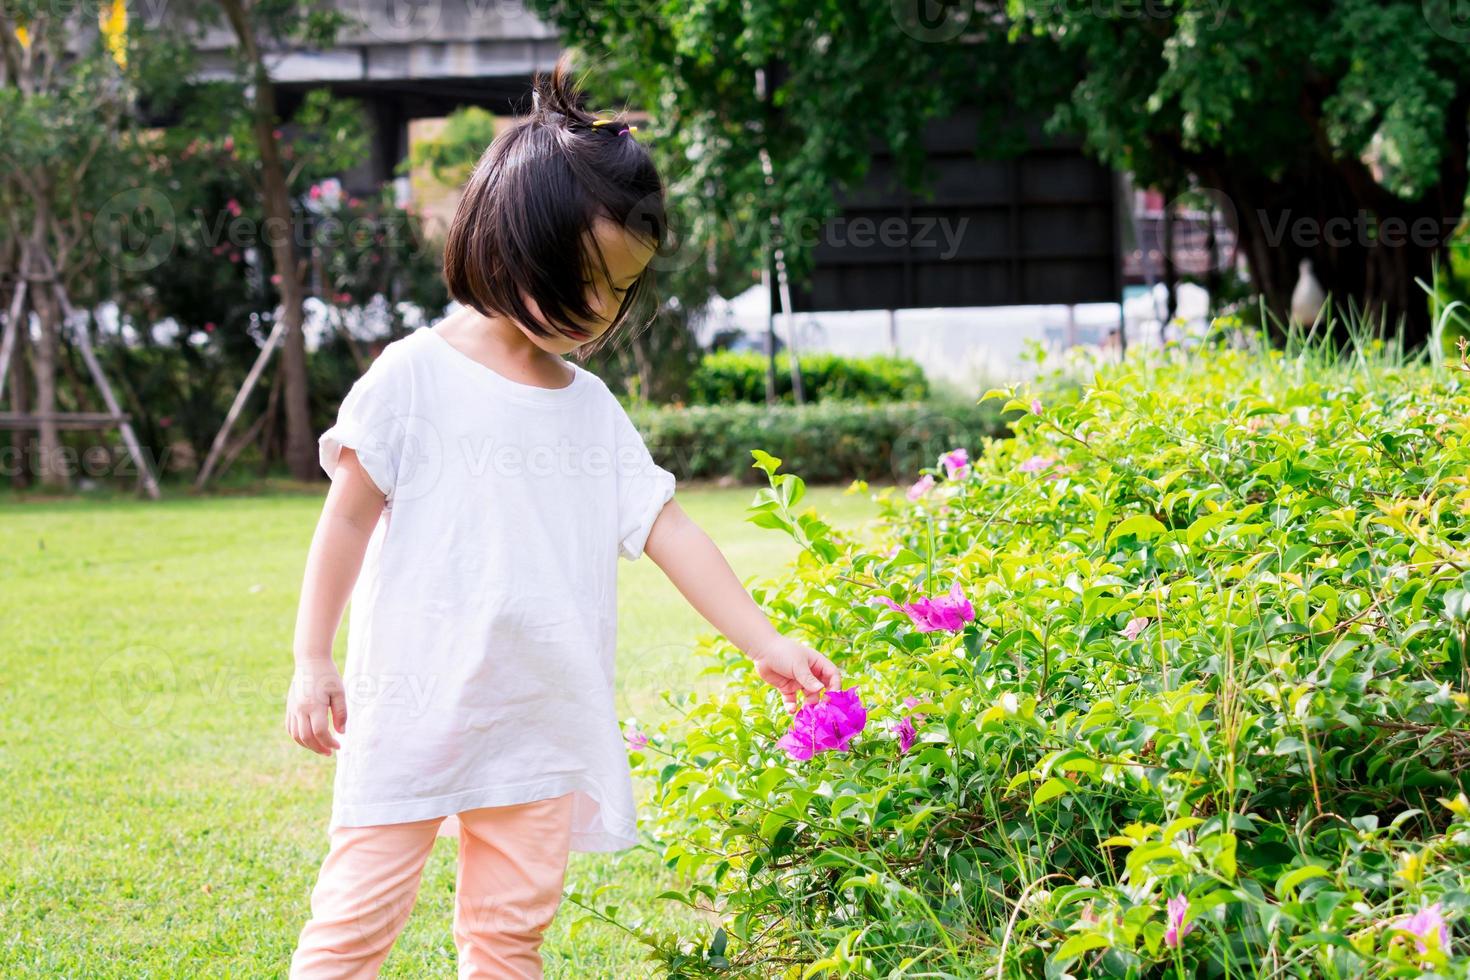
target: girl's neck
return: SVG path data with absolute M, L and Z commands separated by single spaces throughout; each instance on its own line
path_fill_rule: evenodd
M 431 327 L 466 355 L 486 365 L 496 372 L 519 382 L 546 387 L 559 387 L 567 384 L 571 369 L 561 357 L 539 347 L 510 319 L 502 316 L 486 316 L 468 307 L 463 307 Z

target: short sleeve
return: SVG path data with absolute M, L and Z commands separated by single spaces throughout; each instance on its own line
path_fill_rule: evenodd
M 395 352 L 385 349 L 348 391 L 340 406 L 336 423 L 320 435 L 318 440 L 320 465 L 330 478 L 335 479 L 343 446 L 351 447 L 356 453 L 365 471 L 385 497 L 391 498 L 398 474 L 398 463 L 402 447 L 407 400 L 401 372 L 394 370 Z
M 614 398 L 617 432 L 618 515 L 619 554 L 624 559 L 635 560 L 642 556 L 645 543 L 664 505 L 674 496 L 676 480 L 672 473 L 656 464 L 636 428 L 621 405 Z

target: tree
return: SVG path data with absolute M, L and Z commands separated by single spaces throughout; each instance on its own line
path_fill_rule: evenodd
M 219 0 L 219 7 L 237 39 L 243 72 L 248 80 L 265 222 L 263 228 L 269 249 L 286 325 L 281 366 L 284 377 L 287 466 L 295 478 L 307 481 L 319 475 L 316 440 L 311 422 L 304 331 L 305 272 L 295 245 L 295 227 L 287 168 L 283 158 L 275 89 L 267 62 L 267 46 L 292 41 L 308 47 L 328 47 L 345 20 L 339 13 L 315 10 L 308 0 Z
M 29 396 L 37 421 L 41 484 L 57 489 L 71 482 L 54 413 L 59 410 L 57 380 L 63 349 L 63 295 L 95 262 L 92 215 L 101 202 L 98 175 L 104 160 L 114 174 L 125 171 L 127 162 L 117 150 L 130 90 L 126 66 L 125 16 L 120 0 L 101 7 L 100 29 L 90 27 L 83 13 L 94 8 L 28 0 L 0 6 L 0 204 L 0 271 L 8 282 L 4 294 L 6 314 L 27 325 L 34 314 L 40 330 L 30 361 L 34 392 L 15 390 L 17 403 Z M 13 373 L 20 378 L 22 358 L 13 356 Z M 21 329 L 16 336 L 24 346 L 30 331 Z
M 1300 259 L 1307 256 L 1339 304 L 1352 300 L 1391 328 L 1401 317 L 1412 341 L 1427 330 L 1427 299 L 1416 285 L 1462 218 L 1466 188 L 1466 133 L 1470 70 L 1452 0 L 1232 0 L 1120 0 L 1068 3 L 1045 0 L 1002 2 L 727 0 L 650 7 L 535 0 L 536 9 L 599 59 L 654 116 L 657 136 L 674 171 L 688 173 L 707 190 L 695 229 L 713 219 L 728 222 L 751 243 L 744 253 L 758 260 L 761 217 L 774 208 L 791 228 L 830 215 L 835 187 L 851 186 L 866 173 L 869 139 L 881 139 L 895 152 L 911 185 L 920 184 L 920 136 L 924 122 L 965 102 L 982 110 L 976 149 L 993 156 L 1017 147 L 1018 124 L 1041 117 L 1082 134 L 1091 153 L 1149 184 L 1205 190 L 1234 213 L 1253 282 L 1273 312 L 1284 320 Z M 755 71 L 778 68 L 770 114 L 753 91 Z M 775 163 L 775 188 L 763 188 L 756 150 L 765 144 Z M 797 241 L 790 257 L 797 276 L 810 268 L 805 242 Z
M 1301 258 L 1311 259 L 1317 277 L 1340 304 L 1350 299 L 1392 331 L 1402 317 L 1407 339 L 1418 342 L 1428 334 L 1428 303 L 1415 278 L 1429 281 L 1433 259 L 1441 255 L 1463 216 L 1467 182 L 1467 113 L 1470 109 L 1470 62 L 1464 55 L 1465 35 L 1449 17 L 1450 0 L 1345 0 L 1305 3 L 1282 0 L 1198 0 L 1152 5 L 1094 7 L 1019 0 L 1022 34 L 1055 47 L 1071 85 L 1069 97 L 1057 107 L 1055 122 L 1085 132 L 1089 147 L 1110 165 L 1131 171 L 1143 182 L 1182 187 L 1191 182 L 1230 207 L 1254 285 L 1277 317 L 1285 321 Z

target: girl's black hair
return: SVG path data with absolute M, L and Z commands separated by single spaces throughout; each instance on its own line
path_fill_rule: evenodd
M 564 52 L 549 78 L 538 71 L 533 80 L 533 106 L 529 115 L 494 139 L 468 178 L 445 241 L 444 274 L 450 296 L 484 315 L 500 314 L 511 317 L 539 336 L 587 337 L 589 333 L 576 325 L 596 318 L 586 296 L 585 284 L 596 273 L 609 275 L 605 259 L 593 236 L 594 221 L 605 217 L 659 250 L 667 233 L 663 183 L 647 149 L 633 137 L 620 117 L 595 126 L 600 118 L 582 109 L 582 93 L 571 77 L 570 62 Z M 617 313 L 605 334 L 578 352 L 591 353 L 618 331 L 633 310 L 653 298 L 653 270 L 648 267 L 623 296 Z M 533 299 L 543 317 L 533 317 L 521 293 Z

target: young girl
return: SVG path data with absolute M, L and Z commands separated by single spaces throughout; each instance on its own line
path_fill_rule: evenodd
M 320 436 L 320 463 L 333 480 L 306 560 L 285 725 L 296 743 L 337 760 L 327 852 L 291 964 L 290 977 L 374 977 L 408 918 L 435 836 L 458 837 L 454 934 L 461 978 L 541 977 L 541 939 L 560 903 L 569 851 L 618 851 L 638 843 L 630 771 L 613 701 L 617 559 L 649 555 L 699 613 L 756 662 L 760 676 L 782 692 L 788 711 L 841 685 L 829 659 L 779 634 L 750 598 L 714 543 L 674 502 L 674 477 L 656 464 L 606 384 L 563 356 L 601 346 L 649 295 L 652 257 L 665 240 L 662 180 L 627 125 L 585 113 L 563 61 L 549 80 L 538 76 L 533 114 L 493 142 L 468 181 L 445 244 L 445 277 L 460 310 L 387 346 L 344 399 L 335 425 Z M 351 597 L 345 679 L 331 660 L 334 634 Z

